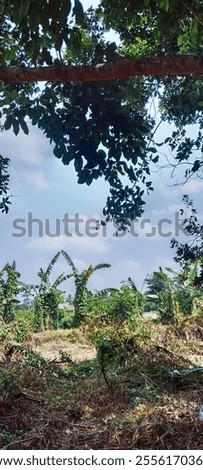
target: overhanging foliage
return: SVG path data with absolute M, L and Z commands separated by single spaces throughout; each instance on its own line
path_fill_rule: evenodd
M 0 30 L 1 48 L 0 71 L 0 100 L 2 124 L 5 130 L 12 128 L 16 136 L 21 128 L 28 135 L 27 118 L 41 129 L 54 145 L 54 153 L 66 166 L 73 160 L 79 183 L 90 185 L 93 180 L 103 177 L 111 187 L 103 213 L 106 219 L 112 218 L 118 222 L 120 227 L 125 228 L 129 220 L 141 215 L 144 203 L 143 196 L 146 187 L 148 194 L 153 188 L 149 177 L 153 163 L 157 163 L 160 157 L 157 149 L 164 143 L 156 143 L 155 124 L 149 114 L 149 101 L 156 97 L 160 103 L 159 108 L 161 119 L 175 122 L 177 130 L 165 140 L 175 155 L 175 164 L 183 163 L 190 164 L 195 148 L 199 154 L 187 171 L 186 178 L 202 170 L 202 126 L 203 88 L 201 78 L 203 74 L 203 43 L 202 39 L 203 7 L 201 0 L 194 0 L 188 4 L 187 0 L 145 0 L 133 1 L 101 0 L 99 7 L 84 13 L 82 3 L 78 0 L 31 0 L 5 0 L 0 3 Z M 119 34 L 120 46 L 105 40 L 104 31 L 110 27 Z M 199 131 L 196 139 L 190 139 L 186 133 L 185 126 L 192 123 L 199 123 Z M 46 81 L 44 87 L 39 89 L 36 83 L 41 80 Z M 1 208 L 6 209 L 2 199 Z

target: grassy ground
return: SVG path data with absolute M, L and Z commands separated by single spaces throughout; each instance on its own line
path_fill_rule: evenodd
M 150 320 L 150 328 L 152 332 L 152 340 L 133 354 L 125 364 L 121 364 L 117 372 L 107 371 L 110 387 L 108 388 L 100 371 L 95 351 L 86 341 L 80 330 L 71 330 L 49 331 L 33 335 L 31 343 L 11 350 L 10 354 L 2 349 L 1 365 L 0 425 L 0 448 L 7 449 L 203 449 L 203 424 L 199 419 L 198 413 L 199 407 L 203 402 L 203 375 L 200 371 L 189 373 L 196 365 L 203 367 L 203 320 L 197 320 L 184 328 L 184 332 L 178 332 L 171 326 L 156 325 Z M 34 350 L 35 354 L 26 349 L 29 345 Z M 170 374 L 175 370 L 183 374 L 177 375 Z
M 79 362 L 83 361 L 90 360 L 96 357 L 96 352 L 93 347 L 88 344 L 87 343 L 81 333 L 77 330 L 65 330 L 55 331 L 53 330 L 34 334 L 32 340 L 32 346 L 34 350 L 40 354 L 46 359 L 50 360 L 59 359 L 60 355 L 60 350 L 70 355 L 73 361 Z

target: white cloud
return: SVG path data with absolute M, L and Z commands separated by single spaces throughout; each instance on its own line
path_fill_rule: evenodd
M 121 272 L 125 270 L 125 271 L 127 270 L 133 272 L 131 271 L 141 270 L 142 268 L 142 266 L 138 261 L 130 259 L 123 259 L 125 260 L 121 260 L 117 262 L 116 263 L 115 267 L 121 271 Z
M 160 185 L 160 190 L 162 197 L 169 198 L 171 198 L 170 199 L 179 197 L 180 199 L 182 196 L 182 194 L 184 194 L 183 190 L 183 186 L 175 186 L 177 185 L 171 186 L 167 185 L 167 186 L 162 183 Z
M 47 159 L 47 152 L 51 153 L 54 162 L 54 159 L 49 142 L 38 129 L 30 125 L 29 128 L 29 134 L 27 137 L 21 130 L 16 137 L 12 131 L 7 131 L 1 134 L 1 146 L 3 155 L 8 157 L 10 160 L 9 170 L 11 175 L 10 182 L 12 189 L 16 190 L 16 187 L 23 187 L 27 186 L 43 190 L 48 188 L 54 184 L 46 178 L 46 174 L 48 171 L 50 163 L 50 155 Z
M 166 256 L 162 255 L 161 256 L 157 256 L 156 263 L 156 267 L 157 265 L 156 271 L 161 265 L 162 269 L 167 268 L 169 268 L 175 271 L 178 270 L 177 267 L 177 263 L 171 259 Z
M 161 216 L 165 216 L 167 212 L 167 208 L 162 208 L 164 209 L 153 209 L 150 211 L 150 215 L 152 216 L 156 216 L 160 217 Z
M 174 185 L 164 185 L 164 182 L 160 183 L 160 189 L 162 196 L 166 197 L 167 198 L 173 198 L 178 197 L 181 199 L 184 194 L 196 194 L 202 192 L 203 188 L 203 180 L 199 179 L 194 179 L 189 181 L 184 184 Z
M 17 172 L 15 170 L 13 173 L 13 177 L 15 174 L 15 184 L 16 184 L 21 187 L 26 185 L 30 188 L 34 188 L 40 190 L 45 190 L 55 185 L 56 184 L 48 180 L 42 171 L 43 170 L 31 170 L 33 169 L 19 171 L 19 168 Z
M 26 243 L 25 246 L 26 249 L 42 252 L 56 252 L 61 250 L 65 248 L 65 238 L 64 236 L 54 237 L 42 236 L 44 237 L 37 238 L 33 238 Z
M 72 260 L 74 264 L 79 271 L 83 271 L 83 270 L 87 269 L 88 266 L 87 265 L 84 261 L 85 260 L 74 258 Z
M 42 132 L 35 127 L 30 125 L 29 128 L 29 134 L 25 135 L 21 130 L 16 137 L 12 131 L 7 131 L 1 135 L 1 144 L 4 149 L 4 154 L 11 159 L 11 166 L 16 165 L 16 163 L 31 166 L 40 167 L 47 160 L 46 155 L 47 151 L 50 150 L 50 145 L 48 141 L 43 135 Z
M 79 237 L 76 235 L 74 233 L 72 237 L 68 237 L 63 235 L 56 237 L 49 237 L 46 235 L 43 237 L 37 238 L 33 238 L 26 243 L 26 248 L 30 250 L 35 250 L 47 252 L 56 252 L 63 249 L 69 253 L 81 253 L 85 256 L 88 255 L 92 256 L 92 253 L 96 254 L 107 253 L 109 250 L 108 242 L 107 239 L 103 239 L 100 237 L 92 238 L 85 236 Z
M 202 192 L 203 188 L 203 180 L 199 179 L 195 179 L 187 182 L 184 186 L 184 194 L 191 193 L 197 193 Z
M 130 259 L 128 256 L 127 259 L 125 259 L 118 261 L 114 264 L 113 262 L 112 265 L 112 273 L 111 275 L 112 279 L 116 279 L 117 281 L 117 286 L 119 286 L 122 281 L 127 281 L 127 280 L 130 276 L 132 279 L 139 288 L 141 288 L 144 279 L 146 274 L 146 266 L 142 263 L 136 260 Z
M 182 206 L 182 202 L 180 200 L 180 203 L 178 203 L 170 204 L 170 205 L 166 207 L 166 212 L 169 212 L 174 214 L 175 212 L 179 212 L 179 210 Z
M 77 237 L 75 234 L 73 237 L 67 240 L 67 236 L 65 240 L 65 245 L 67 249 L 75 250 L 80 253 L 92 255 L 92 253 L 97 254 L 106 253 L 109 251 L 108 240 L 100 237 L 99 235 L 95 238 L 91 238 L 86 236 L 82 237 Z
M 88 288 L 94 292 L 106 288 L 106 287 L 111 285 L 111 273 L 107 273 L 108 270 L 106 269 L 105 268 L 103 272 L 102 268 L 100 273 L 96 271 L 96 272 L 93 273 L 88 283 Z M 112 268 L 107 268 L 110 269 Z

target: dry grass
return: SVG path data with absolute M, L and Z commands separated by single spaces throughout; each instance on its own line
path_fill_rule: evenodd
M 96 351 L 91 345 L 87 344 L 87 341 L 81 331 L 78 329 L 76 330 L 69 330 L 45 331 L 41 333 L 37 333 L 33 335 L 32 344 L 33 350 L 42 355 L 45 359 L 50 360 L 59 360 L 60 354 L 60 350 L 66 353 L 70 356 L 72 360 L 77 362 L 87 360 L 93 359 L 96 355 Z
M 199 321 L 188 328 L 189 339 L 171 327 L 152 324 L 153 338 L 152 343 L 136 353 L 132 361 L 111 377 L 112 390 L 108 390 L 92 359 L 96 352 L 82 339 L 80 331 L 71 331 L 47 332 L 34 335 L 31 345 L 46 358 L 57 358 L 59 350 L 67 348 L 68 353 L 81 364 L 75 374 L 71 372 L 71 364 L 62 367 L 70 374 L 66 377 L 57 375 L 57 371 L 41 372 L 31 365 L 24 365 L 18 362 L 18 355 L 14 356 L 10 363 L 1 363 L 4 373 L 12 372 L 15 381 L 2 393 L 0 401 L 0 448 L 5 449 L 165 449 L 201 450 L 203 446 L 203 426 L 198 417 L 199 406 L 203 403 L 203 374 L 195 374 L 181 378 L 170 378 L 169 371 L 176 370 L 191 369 L 193 361 L 203 366 L 203 355 L 201 337 L 203 323 Z M 19 392 L 21 390 L 42 401 L 36 402 Z M 81 367 L 91 367 L 94 372 L 89 376 Z

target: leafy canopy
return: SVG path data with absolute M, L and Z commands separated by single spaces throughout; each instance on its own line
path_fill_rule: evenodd
M 179 212 L 182 219 L 182 225 L 186 236 L 188 236 L 188 241 L 184 243 L 185 242 L 180 242 L 174 238 L 171 241 L 171 247 L 176 249 L 176 253 L 174 259 L 179 264 L 182 269 L 181 277 L 182 275 L 182 281 L 189 281 L 189 285 L 191 285 L 196 288 L 202 288 L 203 284 L 203 225 L 198 221 L 197 211 L 194 207 L 193 200 L 190 199 L 188 195 L 183 195 L 184 210 L 182 207 Z
M 145 187 L 148 193 L 153 189 L 150 177 L 151 170 L 161 157 L 158 150 L 165 142 L 175 154 L 174 165 L 185 163 L 190 165 L 186 170 L 186 178 L 202 170 L 202 128 L 203 90 L 201 77 L 185 74 L 158 77 L 155 70 L 154 76 L 100 81 L 83 81 L 83 74 L 88 66 L 110 63 L 112 68 L 126 58 L 155 58 L 157 67 L 168 57 L 174 57 L 174 63 L 179 56 L 195 56 L 197 61 L 202 61 L 203 41 L 202 29 L 203 23 L 203 6 L 201 0 L 153 0 L 132 0 L 102 0 L 96 9 L 91 8 L 85 13 L 80 0 L 18 0 L 1 0 L 0 5 L 0 70 L 17 70 L 18 80 L 22 75 L 22 84 L 0 82 L 0 116 L 5 130 L 12 128 L 16 136 L 21 128 L 25 134 L 29 133 L 27 118 L 41 129 L 54 146 L 54 154 L 66 165 L 73 161 L 79 184 L 91 184 L 93 180 L 103 177 L 109 185 L 109 194 L 103 212 L 106 219 L 112 218 L 118 222 L 120 227 L 126 227 L 126 221 L 142 215 L 144 202 L 143 198 Z M 59 82 L 47 81 L 42 88 L 33 80 L 28 83 L 23 82 L 23 72 L 28 66 L 33 72 L 37 68 L 49 67 L 51 72 L 55 66 L 59 72 L 63 64 L 80 67 L 80 80 L 69 82 L 63 80 Z M 149 102 L 157 98 L 161 120 L 175 123 L 176 129 L 164 142 L 156 142 L 155 123 L 149 113 Z M 106 41 L 104 32 L 110 28 L 119 33 L 120 45 Z M 199 125 L 196 139 L 188 138 L 186 126 L 195 123 Z M 7 189 L 7 174 L 0 178 L 1 196 Z M 8 211 L 8 201 L 3 197 L 0 209 Z M 198 151 L 194 158 L 194 148 Z

